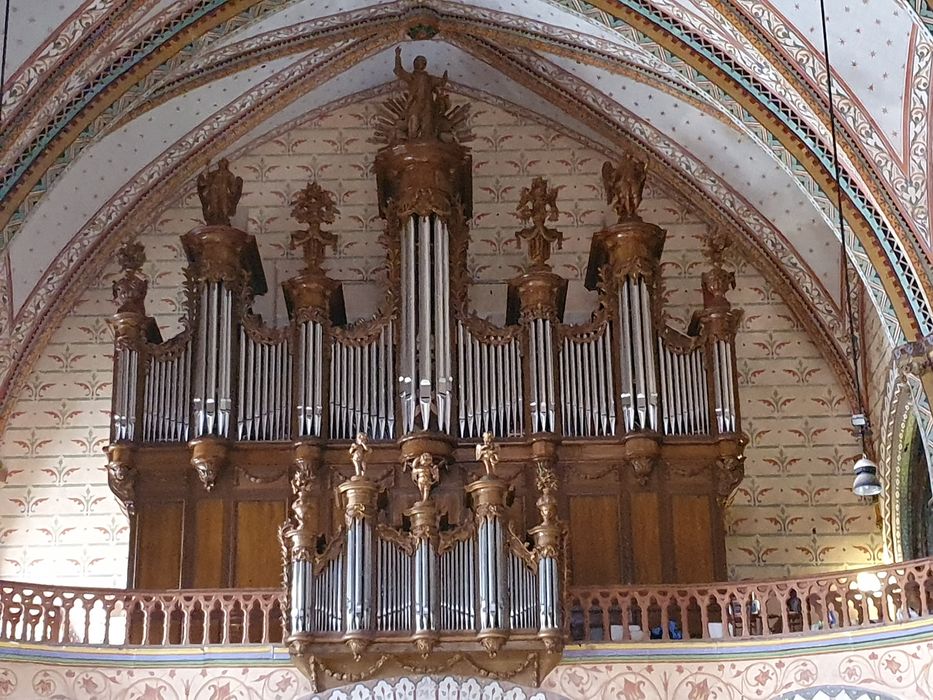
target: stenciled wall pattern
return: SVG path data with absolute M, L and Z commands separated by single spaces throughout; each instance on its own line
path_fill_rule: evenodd
M 736 254 L 731 255 L 739 284 L 731 299 L 746 312 L 738 347 L 744 425 L 750 439 L 745 479 L 728 514 L 728 569 L 734 578 L 759 578 L 864 565 L 878 561 L 882 547 L 872 508 L 851 495 L 851 465 L 858 448 L 849 429 L 849 409 L 832 372 L 805 331 L 761 274 Z M 102 450 L 108 439 L 112 344 L 106 319 L 113 311 L 109 288 L 118 271 L 114 264 L 101 279 L 89 280 L 87 290 L 46 348 L 16 406 L 0 446 L 3 469 L 0 473 L 0 577 L 99 586 L 122 585 L 125 581 L 128 522 L 107 487 Z M 284 324 L 285 312 L 279 285 L 300 266 L 287 241 L 298 225 L 290 217 L 290 199 L 312 177 L 336 193 L 341 215 L 333 227 L 340 240 L 327 265 L 333 277 L 345 282 L 350 317 L 367 316 L 378 305 L 383 268 L 372 161 L 377 146 L 369 142 L 375 103 L 361 103 L 281 133 L 232 158 L 232 169 L 246 180 L 236 223 L 257 235 L 271 293 L 257 305 L 266 318 Z M 595 300 L 582 286 L 591 235 L 608 221 L 598 173 L 606 156 L 557 132 L 487 104 L 474 105 L 474 211 L 469 265 L 475 284 L 472 296 L 478 311 L 501 323 L 505 313 L 505 280 L 519 272 L 526 258 L 515 242 L 515 207 L 523 187 L 539 174 L 558 187 L 565 246 L 552 257 L 555 271 L 571 279 L 567 320 L 584 321 Z M 699 300 L 699 277 L 705 266 L 698 239 L 707 228 L 702 219 L 650 181 L 641 215 L 669 230 L 664 262 L 668 312 L 674 326 L 683 327 Z M 178 331 L 181 311 L 183 254 L 178 237 L 201 220 L 197 197 L 189 189 L 140 235 L 148 254 L 149 308 L 167 337 Z

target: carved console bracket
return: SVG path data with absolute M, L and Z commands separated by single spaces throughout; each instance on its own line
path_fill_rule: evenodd
M 203 436 L 189 441 L 191 452 L 190 464 L 195 470 L 201 482 L 208 491 L 212 490 L 217 479 L 226 464 L 228 456 L 229 444 L 227 440 L 213 436 Z

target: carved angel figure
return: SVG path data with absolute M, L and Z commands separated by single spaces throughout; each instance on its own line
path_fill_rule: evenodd
M 551 252 L 551 244 L 556 244 L 558 249 L 562 248 L 563 235 L 560 231 L 546 226 L 546 222 L 559 220 L 559 212 L 556 201 L 558 192 L 557 188 L 550 188 L 546 179 L 542 177 L 535 177 L 530 187 L 523 188 L 516 211 L 522 221 L 530 224 L 518 232 L 516 237 L 519 241 L 523 239 L 528 241 L 529 256 L 532 262 L 533 268 L 546 268 Z
M 218 163 L 218 167 L 213 171 L 208 168 L 198 176 L 197 189 L 201 204 L 205 223 L 209 225 L 230 225 L 230 220 L 235 214 L 238 203 L 242 194 L 243 179 L 233 174 L 229 169 L 229 161 L 223 157 Z
M 354 443 L 349 448 L 349 452 L 356 476 L 361 478 L 365 477 L 366 467 L 366 456 L 373 451 L 368 442 L 368 437 L 360 431 L 356 436 Z
M 401 47 L 396 47 L 394 74 L 406 84 L 407 90 L 406 108 L 407 134 L 409 140 L 432 139 L 437 136 L 436 118 L 440 109 L 450 106 L 442 89 L 447 84 L 447 71 L 440 77 L 431 75 L 426 71 L 427 61 L 424 56 L 417 56 L 413 63 L 413 70 L 409 72 L 403 68 L 401 60 Z
M 487 431 L 483 433 L 482 443 L 475 445 L 475 456 L 476 460 L 482 463 L 488 476 L 496 476 L 496 468 L 500 460 L 499 447 L 493 440 L 493 434 Z
M 439 479 L 439 471 L 438 466 L 434 461 L 433 457 L 430 453 L 424 452 L 412 461 L 410 465 L 412 473 L 412 479 L 419 491 L 421 496 L 421 501 L 426 501 L 429 497 L 431 488 Z
M 336 246 L 337 236 L 332 232 L 322 230 L 322 224 L 333 224 L 339 212 L 334 194 L 313 181 L 309 183 L 295 195 L 293 202 L 292 217 L 299 222 L 307 225 L 307 230 L 291 233 L 290 249 L 302 248 L 306 269 L 319 269 L 323 260 L 324 250 L 327 246 Z
M 641 203 L 647 172 L 647 162 L 639 159 L 630 152 L 626 152 L 616 167 L 609 161 L 605 162 L 602 169 L 602 177 L 608 203 L 613 205 L 620 222 L 627 219 L 638 218 L 637 211 Z

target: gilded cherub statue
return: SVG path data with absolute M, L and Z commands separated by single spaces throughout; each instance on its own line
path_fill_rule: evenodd
M 482 443 L 475 445 L 475 458 L 484 465 L 485 471 L 487 476 L 496 476 L 496 469 L 500 460 L 499 447 L 493 440 L 493 434 L 487 431 L 483 433 Z
M 439 471 L 438 466 L 434 461 L 433 457 L 429 452 L 425 452 L 412 460 L 410 464 L 412 475 L 412 479 L 419 491 L 421 496 L 421 502 L 425 501 L 429 498 L 431 487 L 439 481 Z
M 611 161 L 605 162 L 602 169 L 602 177 L 608 203 L 613 205 L 620 222 L 629 219 L 638 219 L 637 211 L 641 203 L 647 172 L 647 161 L 638 159 L 633 153 L 627 151 L 617 165 L 613 165 Z
M 558 192 L 557 188 L 550 188 L 546 179 L 542 177 L 535 177 L 530 187 L 523 187 L 516 211 L 522 222 L 531 223 L 516 234 L 517 241 L 528 240 L 528 249 L 533 269 L 547 269 L 552 244 L 556 244 L 558 249 L 562 248 L 563 235 L 560 231 L 546 226 L 546 222 L 559 220 L 559 212 L 556 201 Z
M 356 477 L 364 478 L 367 466 L 366 461 L 367 455 L 372 452 L 372 448 L 368 445 L 368 438 L 363 432 L 358 432 L 354 442 L 348 450 L 350 455 Z
M 337 236 L 332 232 L 322 230 L 322 224 L 332 224 L 339 213 L 334 194 L 313 181 L 307 184 L 303 189 L 296 193 L 292 203 L 292 217 L 299 222 L 307 225 L 307 230 L 291 233 L 290 249 L 302 248 L 306 270 L 320 270 L 325 248 L 329 246 L 336 246 Z
M 222 225 L 229 226 L 231 218 L 235 215 L 237 206 L 242 194 L 243 178 L 234 175 L 229 169 L 229 161 L 223 157 L 218 163 L 218 167 L 213 171 L 208 168 L 197 177 L 197 189 L 201 204 L 205 223 L 209 225 Z

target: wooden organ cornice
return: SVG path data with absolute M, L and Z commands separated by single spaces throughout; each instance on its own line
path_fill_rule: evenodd
M 710 268 L 703 276 L 703 304 L 684 333 L 667 325 L 663 311 L 660 261 L 666 232 L 637 215 L 647 165 L 630 154 L 603 167 L 603 184 L 618 221 L 593 235 L 587 281 L 599 304 L 586 324 L 563 322 L 568 281 L 550 268 L 551 250 L 561 245 L 557 191 L 538 177 L 522 193 L 518 211 L 531 265 L 509 283 L 505 327 L 477 317 L 468 304 L 467 256 L 473 201 L 465 108 L 449 108 L 443 77 L 431 76 L 416 59 L 415 70 L 395 69 L 408 88 L 405 98 L 390 98 L 377 122 L 376 187 L 389 272 L 385 298 L 374 318 L 346 324 L 341 285 L 328 277 L 321 262 L 336 237 L 325 229 L 339 214 L 332 194 L 312 182 L 295 196 L 293 217 L 306 227 L 291 238 L 304 257 L 304 269 L 282 285 L 291 321 L 286 328 L 269 328 L 252 311 L 253 298 L 267 291 L 255 237 L 230 225 L 243 186 L 225 162 L 198 178 L 206 224 L 185 235 L 187 304 L 182 333 L 164 342 L 145 308 L 144 252 L 136 243 L 122 250 L 123 276 L 116 283 L 113 422 L 107 462 L 110 487 L 131 513 L 130 585 L 137 587 L 239 587 L 277 584 L 277 527 L 286 564 L 292 653 L 320 686 L 392 672 L 453 670 L 538 681 L 557 660 L 561 646 L 560 593 L 566 578 L 577 584 L 713 581 L 725 577 L 723 507 L 744 474 L 734 343 L 741 315 L 725 298 L 735 279 L 722 263 L 727 239 L 715 231 L 706 240 Z

